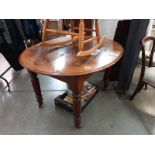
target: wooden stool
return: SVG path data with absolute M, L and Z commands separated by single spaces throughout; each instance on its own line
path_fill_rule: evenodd
M 48 28 L 51 29 L 57 29 L 62 30 L 63 28 L 63 20 L 61 19 L 53 19 L 49 20 L 48 24 Z M 47 41 L 48 40 L 54 39 L 58 37 L 61 37 L 63 35 L 58 35 L 53 33 L 50 33 L 46 34 L 46 36 L 45 40 Z M 44 26 L 44 21 L 46 20 L 43 20 L 43 24 Z
M 74 20 L 70 20 L 70 27 L 71 25 L 70 31 L 66 31 L 57 29 L 52 29 L 48 28 L 49 23 L 49 19 L 46 19 L 44 23 L 42 37 L 42 43 L 40 45 L 43 43 L 44 44 L 48 44 L 50 46 L 64 46 L 70 43 L 72 43 L 76 41 L 78 41 L 78 45 L 79 53 L 78 51 L 77 56 L 88 56 L 97 50 L 97 49 L 102 47 L 103 45 L 104 40 L 105 36 L 101 37 L 100 34 L 99 23 L 97 19 L 95 19 L 95 29 L 93 29 L 85 28 L 84 21 L 84 19 L 80 19 L 79 26 L 80 27 L 74 27 Z M 55 34 L 70 35 L 71 37 L 72 38 L 64 41 L 59 42 L 55 42 L 49 43 L 51 42 L 46 41 L 46 37 L 47 33 L 53 33 Z M 97 45 L 88 50 L 84 51 L 83 50 L 85 44 L 92 41 L 95 40 L 97 40 Z M 88 31 L 95 32 L 96 36 L 87 36 L 85 35 L 85 31 Z M 77 33 L 73 31 L 78 30 L 79 32 Z M 89 39 L 84 39 L 87 37 Z

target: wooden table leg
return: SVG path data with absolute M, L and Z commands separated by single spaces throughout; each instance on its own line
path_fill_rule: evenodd
M 73 93 L 73 110 L 74 120 L 74 124 L 76 128 L 80 128 L 81 126 L 81 115 L 80 117 L 81 109 L 81 97 L 84 85 L 84 81 L 86 81 L 89 76 L 90 75 L 84 75 L 86 76 L 81 76 L 73 77 L 67 82 L 69 86 L 70 90 L 71 89 Z
M 84 85 L 84 81 L 86 81 L 91 74 L 86 74 L 88 75 L 77 76 L 63 77 L 53 76 L 53 77 L 62 81 L 66 82 L 71 90 L 72 90 L 73 94 L 73 110 L 74 120 L 74 124 L 76 128 L 80 128 L 81 126 L 81 119 L 80 115 L 81 111 L 81 96 L 83 89 Z
M 80 117 L 81 109 L 81 94 L 79 93 L 75 94 L 77 93 L 73 93 L 73 108 L 74 120 L 74 124 L 76 128 L 80 128 L 81 126 L 81 115 Z
M 29 73 L 31 78 L 31 82 L 36 96 L 38 103 L 39 108 L 41 108 L 43 104 L 43 100 L 41 92 L 39 80 L 36 73 L 33 72 L 28 70 Z
M 111 68 L 107 68 L 109 69 L 106 69 L 104 74 L 103 81 L 103 90 L 104 90 L 108 87 L 110 74 L 111 72 Z
M 81 119 L 80 115 L 81 111 L 81 94 L 83 89 L 83 85 L 84 81 L 79 77 L 79 78 L 74 78 L 74 82 L 70 85 L 70 87 L 73 93 L 73 108 L 74 120 L 74 124 L 76 128 L 80 128 L 81 126 L 80 127 L 81 123 Z

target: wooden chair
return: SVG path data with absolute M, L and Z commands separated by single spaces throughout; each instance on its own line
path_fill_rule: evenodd
M 147 85 L 149 85 L 155 88 L 155 67 L 153 67 L 153 58 L 154 54 L 155 42 L 155 38 L 151 36 L 147 37 L 144 37 L 141 42 L 142 50 L 142 65 L 139 81 L 137 86 L 134 92 L 130 98 L 131 101 L 139 91 L 140 93 L 140 91 L 144 86 L 145 84 L 145 89 L 147 89 Z M 153 41 L 153 45 L 149 56 L 146 55 L 145 44 L 149 41 Z M 146 65 L 146 59 L 148 59 L 148 65 Z
M 146 58 L 145 62 L 146 61 L 145 65 L 148 66 L 154 66 L 155 68 L 155 55 L 153 55 L 152 60 L 153 61 L 149 61 L 151 56 L 151 52 L 153 48 L 154 43 L 153 45 L 153 43 L 154 39 L 149 39 L 145 45 L 144 50 L 145 48 L 145 54 Z M 142 51 L 141 49 L 138 59 L 138 63 L 141 64 L 142 62 Z M 150 37 L 155 38 L 153 36 Z M 153 64 L 149 64 L 149 62 L 151 63 Z
M 70 20 L 70 31 L 59 30 L 53 29 L 49 29 L 48 26 L 49 21 L 47 18 L 44 22 L 42 37 L 42 43 L 40 45 L 43 43 L 44 44 L 48 44 L 50 46 L 64 46 L 71 43 L 78 41 L 78 46 L 79 50 L 77 54 L 77 56 L 88 56 L 92 54 L 94 52 L 99 48 L 103 46 L 104 39 L 105 37 L 103 36 L 102 38 L 100 35 L 99 23 L 97 19 L 95 19 L 95 29 L 91 29 L 85 28 L 84 21 L 84 19 L 80 19 L 79 26 L 80 27 L 74 27 L 74 20 Z M 69 39 L 64 41 L 58 42 L 52 42 L 46 41 L 46 37 L 47 33 L 51 33 L 65 35 L 69 35 L 72 37 Z M 92 40 L 97 40 L 97 45 L 88 50 L 84 51 L 84 45 L 89 42 L 94 41 Z M 85 35 L 85 31 L 91 31 L 95 32 L 96 36 L 87 36 Z M 73 31 L 78 30 L 78 33 Z M 86 38 L 88 39 L 85 39 Z

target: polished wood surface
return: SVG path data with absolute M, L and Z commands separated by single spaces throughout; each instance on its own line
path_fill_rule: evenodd
M 43 104 L 43 100 L 41 92 L 39 80 L 36 73 L 32 72 L 29 70 L 30 76 L 31 78 L 31 82 L 34 89 L 34 91 L 36 95 L 37 100 L 39 104 L 38 105 L 40 109 Z
M 49 75 L 65 76 L 69 76 L 73 75 L 77 76 L 78 75 L 82 75 L 90 73 L 93 73 L 107 68 L 111 66 L 119 60 L 122 55 L 123 51 L 123 49 L 121 45 L 108 39 L 105 39 L 103 44 L 104 44 L 102 48 L 101 47 L 97 54 L 84 57 L 79 57 L 76 55 L 78 51 L 78 47 L 73 45 L 71 45 L 63 47 L 57 47 L 55 48 L 47 46 L 46 44 L 41 46 L 40 45 L 36 45 L 30 48 L 28 48 L 21 54 L 20 59 L 20 63 L 26 68 L 38 73 Z M 91 46 L 90 43 L 89 46 Z
M 83 88 L 83 83 L 94 73 L 105 69 L 110 67 L 116 63 L 121 57 L 123 53 L 123 49 L 121 45 L 113 41 L 106 38 L 103 43 L 103 47 L 102 47 L 90 56 L 80 57 L 77 56 L 78 48 L 78 44 L 70 44 L 64 47 L 52 47 L 47 44 L 39 44 L 32 47 L 28 48 L 21 54 L 20 58 L 20 62 L 29 72 L 31 79 L 32 84 L 38 103 L 39 109 L 43 105 L 43 101 L 40 87 L 39 80 L 37 77 L 37 73 L 47 75 L 53 77 L 62 81 L 66 82 L 73 93 L 73 108 L 74 124 L 76 128 L 81 128 L 81 115 L 80 117 L 81 109 L 81 96 Z M 94 46 L 95 42 L 87 43 L 86 49 Z M 108 79 L 107 75 L 104 81 Z M 60 38 L 63 40 L 64 42 L 64 38 Z

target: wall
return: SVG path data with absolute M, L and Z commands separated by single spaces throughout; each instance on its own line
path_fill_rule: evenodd
M 117 25 L 117 24 L 119 20 L 120 19 L 99 19 L 100 27 L 101 35 L 106 35 L 106 37 L 110 38 L 108 39 L 113 39 Z

